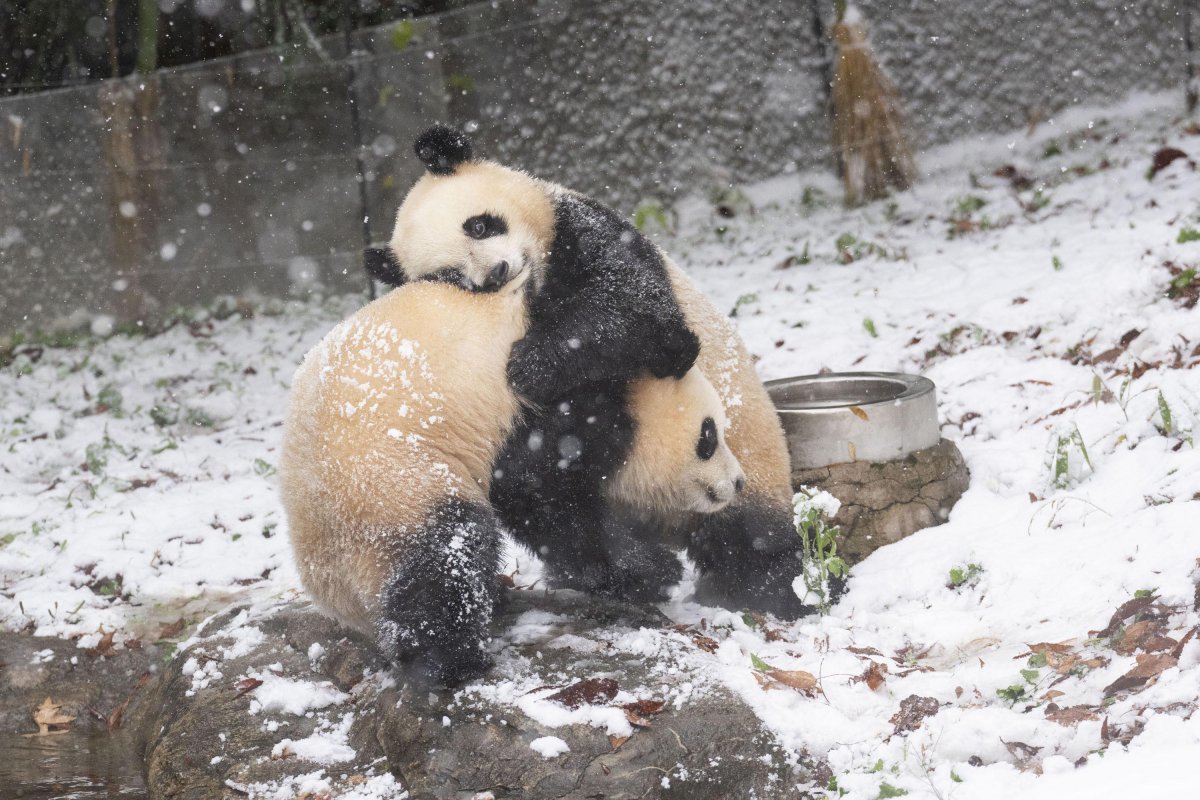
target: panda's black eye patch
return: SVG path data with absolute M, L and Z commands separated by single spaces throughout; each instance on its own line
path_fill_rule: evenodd
M 717 448 L 718 442 L 718 436 L 714 420 L 710 416 L 703 421 L 696 451 L 699 458 L 706 461 L 710 459 L 714 454 Z
M 503 218 L 492 214 L 485 213 L 467 219 L 463 224 L 463 230 L 470 237 L 476 239 L 483 239 L 507 233 L 507 225 Z

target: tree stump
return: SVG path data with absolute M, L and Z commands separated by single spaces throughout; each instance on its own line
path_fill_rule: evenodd
M 826 490 L 841 502 L 841 507 L 831 522 L 840 527 L 839 554 L 852 564 L 860 561 L 880 547 L 896 542 L 921 529 L 943 523 L 969 484 L 969 472 L 959 450 L 953 442 L 943 439 L 936 446 L 914 452 L 903 458 L 887 462 L 849 462 L 817 468 L 792 470 L 793 487 L 808 486 Z

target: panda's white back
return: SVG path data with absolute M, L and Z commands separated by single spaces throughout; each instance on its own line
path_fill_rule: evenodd
M 486 502 L 491 465 L 518 412 L 518 402 L 508 385 L 506 367 L 512 344 L 524 334 L 526 319 L 520 286 L 502 293 L 474 294 L 442 283 L 417 283 L 394 290 L 338 325 L 308 354 L 294 378 L 284 430 L 281 489 L 297 563 L 307 590 L 328 610 L 357 628 L 368 628 L 376 593 L 407 533 L 416 530 L 439 501 L 451 496 Z

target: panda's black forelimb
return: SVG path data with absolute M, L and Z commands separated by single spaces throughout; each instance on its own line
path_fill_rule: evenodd
M 420 531 L 407 533 L 398 549 L 399 556 L 383 589 L 382 615 L 375 628 L 382 651 L 395 661 L 411 665 L 415 677 L 434 684 L 452 686 L 485 673 L 493 661 L 484 648 L 490 636 L 490 627 L 499 592 L 500 531 L 497 516 L 487 505 L 450 498 L 435 509 Z
M 666 547 L 634 537 L 632 523 L 619 517 L 604 495 L 606 481 L 612 480 L 632 445 L 635 427 L 626 409 L 627 389 L 620 383 L 592 384 L 545 407 L 528 412 L 503 447 L 495 465 L 490 498 L 507 530 L 518 542 L 543 559 L 551 585 L 637 602 L 665 600 L 665 590 L 681 579 L 681 565 Z
M 793 580 L 802 573 L 803 545 L 786 506 L 748 496 L 722 511 L 705 517 L 689 537 L 687 553 L 700 573 L 696 587 L 696 597 L 700 602 L 735 609 L 746 608 L 773 613 L 781 618 L 792 619 L 812 613 L 816 609 L 803 603 L 792 588 Z
M 509 382 L 518 393 L 540 404 L 565 396 L 586 383 L 602 381 L 626 381 L 648 373 L 658 377 L 681 377 L 692 367 L 699 352 L 699 339 L 689 327 L 675 297 L 662 255 L 638 230 L 605 205 L 585 197 L 568 193 L 556 198 L 554 241 L 545 266 L 543 287 L 530 299 L 530 326 L 525 337 L 515 345 L 509 362 Z

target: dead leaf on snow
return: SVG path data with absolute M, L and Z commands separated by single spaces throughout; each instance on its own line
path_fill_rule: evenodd
M 39 729 L 37 733 L 26 735 L 30 736 L 43 736 L 67 733 L 70 723 L 74 721 L 77 717 L 61 714 L 61 704 L 53 701 L 48 695 L 38 708 L 33 712 L 32 717 Z
M 233 687 L 239 690 L 233 699 L 237 699 L 252 691 L 262 685 L 263 680 L 255 678 L 246 678 L 236 683 Z
M 1174 649 L 1177 641 L 1165 635 L 1166 620 L 1161 618 L 1153 618 L 1138 621 L 1125 628 L 1122 632 L 1120 640 L 1114 644 L 1113 649 L 1123 655 L 1131 655 L 1138 649 L 1150 652 Z
M 853 679 L 856 682 L 865 682 L 872 691 L 878 690 L 886 681 L 886 677 L 888 670 L 887 664 L 883 662 L 871 661 L 870 663 L 861 675 Z
M 1031 655 L 1051 653 L 1062 654 L 1070 653 L 1073 649 L 1072 640 L 1064 640 L 1066 641 L 1056 643 L 1040 642 L 1026 645 L 1029 651 L 1013 658 L 1017 659 L 1023 659 Z
M 715 653 L 719 647 L 719 643 L 710 637 L 699 634 L 695 634 L 692 638 L 693 643 L 700 649 L 709 653 Z
M 849 646 L 846 650 L 860 656 L 877 656 L 882 657 L 883 653 L 872 647 L 863 647 Z
M 648 728 L 652 726 L 652 722 L 648 719 L 645 718 L 626 708 L 622 709 L 628 722 L 635 727 Z
M 618 691 L 618 685 L 615 680 L 608 678 L 589 678 L 580 681 L 544 698 L 554 701 L 573 709 L 586 705 L 601 705 L 609 702 L 615 697 Z
M 1022 764 L 1037 756 L 1042 748 L 1017 741 L 1010 742 L 1006 741 L 1001 738 L 1000 740 L 1005 746 L 1008 751 Z
M 1176 665 L 1178 660 L 1170 654 L 1140 654 L 1136 656 L 1137 662 L 1136 666 L 1105 688 L 1105 697 L 1111 696 L 1119 692 L 1135 689 L 1140 689 L 1152 684 L 1162 672 Z
M 1196 634 L 1200 628 L 1193 628 L 1186 633 L 1175 646 L 1170 655 L 1177 660 L 1181 657 L 1183 649 L 1187 644 Z
M 773 669 L 765 673 L 772 679 L 792 688 L 805 693 L 811 693 L 815 690 L 819 691 L 816 677 L 807 671 Z
M 937 714 L 940 708 L 938 701 L 932 697 L 920 696 L 913 694 L 902 700 L 898 711 L 890 718 L 889 722 L 894 725 L 893 735 L 916 730 L 927 717 Z
M 631 737 L 623 736 L 614 736 L 610 735 L 609 740 L 613 751 L 617 750 Z
M 1065 727 L 1077 726 L 1081 721 L 1091 721 L 1099 718 L 1092 708 L 1086 705 L 1079 705 L 1063 708 L 1051 703 L 1046 708 L 1044 712 L 1047 719 Z

